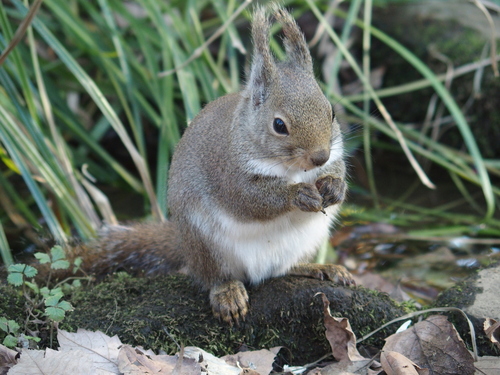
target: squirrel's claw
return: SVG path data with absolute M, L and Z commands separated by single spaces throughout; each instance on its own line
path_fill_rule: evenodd
M 348 286 L 355 285 L 355 282 L 350 272 L 344 267 L 340 265 L 330 264 L 317 264 L 311 263 L 309 264 L 300 264 L 294 267 L 289 273 L 290 275 L 305 276 L 310 277 L 322 280 L 329 280 L 333 282 L 344 286 Z
M 299 183 L 294 186 L 295 190 L 295 196 L 292 203 L 302 211 L 309 212 L 318 212 L 323 209 L 322 204 L 323 199 L 318 190 L 314 185 L 305 183 Z
M 341 203 L 345 198 L 347 186 L 344 180 L 330 175 L 326 175 L 318 179 L 315 184 L 319 192 L 323 199 L 323 208 L 327 208 L 331 205 Z
M 238 280 L 232 280 L 212 287 L 210 291 L 210 301 L 214 316 L 223 321 L 231 326 L 234 324 L 239 325 L 240 319 L 244 321 L 249 308 L 249 300 L 247 292 L 242 282 Z

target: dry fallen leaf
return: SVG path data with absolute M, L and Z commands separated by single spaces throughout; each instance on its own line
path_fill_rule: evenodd
M 64 352 L 47 349 L 45 351 L 24 349 L 21 354 L 18 364 L 11 368 L 7 375 L 24 375 L 28 374 L 33 375 L 63 374 L 82 375 L 101 375 L 119 374 L 118 369 L 110 370 L 105 360 L 101 369 L 100 363 L 96 365 L 90 355 L 79 350 Z
M 381 364 L 383 368 L 387 375 L 428 375 L 430 370 L 421 368 L 412 361 L 403 355 L 397 352 L 391 351 L 382 351 L 380 359 Z
M 59 351 L 63 352 L 77 350 L 89 355 L 92 362 L 98 363 L 100 369 L 110 371 L 116 371 L 118 362 L 119 348 L 123 345 L 117 335 L 110 337 L 100 331 L 93 332 L 82 329 L 78 329 L 76 333 L 72 333 L 62 330 L 58 330 L 57 337 L 60 346 Z
M 476 374 L 487 375 L 498 375 L 500 372 L 500 357 L 486 356 L 484 357 L 480 357 L 478 358 L 478 362 L 475 363 L 475 367 L 481 371 L 476 371 Z
M 18 352 L 8 348 L 5 346 L 0 344 L 0 375 L 6 375 L 9 370 L 9 369 L 17 363 L 18 353 Z
M 445 375 L 459 374 L 464 375 L 474 374 L 474 361 L 472 356 L 465 346 L 454 326 L 449 322 L 445 316 L 439 315 L 434 315 L 404 331 L 390 336 L 386 339 L 386 343 L 383 349 L 385 351 L 396 351 L 404 355 L 416 363 L 423 367 L 429 368 L 430 371 L 436 374 Z
M 239 368 L 226 363 L 224 360 L 220 359 L 209 353 L 199 348 L 195 347 L 184 347 L 184 358 L 191 358 L 198 362 L 202 369 L 203 374 L 210 375 L 240 375 L 241 370 Z
M 487 336 L 491 341 L 493 343 L 498 347 L 496 348 L 500 348 L 500 322 L 497 322 L 495 319 L 487 318 L 483 324 L 484 330 Z
M 277 347 L 269 350 L 264 349 L 260 350 L 252 351 L 241 352 L 233 355 L 227 355 L 221 358 L 223 360 L 227 363 L 236 367 L 240 367 L 245 370 L 253 370 L 257 373 L 261 375 L 268 375 L 272 371 L 275 358 L 281 347 Z
M 198 375 L 202 372 L 200 366 L 194 359 L 188 358 L 179 358 L 178 356 L 158 355 L 152 355 L 138 348 L 134 348 L 128 345 L 123 345 L 119 352 L 118 361 L 118 367 L 121 373 L 128 375 L 155 374 L 172 374 L 177 365 L 177 375 Z
M 323 368 L 319 368 L 312 370 L 316 372 L 309 372 L 308 375 L 363 375 L 376 374 L 379 372 L 371 372 L 369 366 L 372 361 L 369 359 L 363 359 L 365 360 L 354 361 L 356 362 L 345 361 L 332 363 Z
M 356 338 L 354 333 L 347 318 L 336 318 L 331 316 L 329 305 L 330 304 L 324 293 L 319 293 L 322 297 L 324 308 L 324 322 L 326 330 L 326 336 L 331 346 L 334 358 L 338 361 L 356 361 L 365 360 L 365 358 L 361 356 L 356 348 Z

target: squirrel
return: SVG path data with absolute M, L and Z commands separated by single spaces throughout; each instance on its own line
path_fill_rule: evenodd
M 90 267 L 100 273 L 117 265 L 142 269 L 146 275 L 162 274 L 174 271 L 185 271 L 209 294 L 211 307 L 215 316 L 231 325 L 244 318 L 250 308 L 245 284 L 257 284 L 266 279 L 286 274 L 301 275 L 329 280 L 345 285 L 353 285 L 352 276 L 343 266 L 300 263 L 312 257 L 329 235 L 331 225 L 346 194 L 345 168 L 342 134 L 332 106 L 323 93 L 315 79 L 311 57 L 303 35 L 292 16 L 282 6 L 274 5 L 271 12 L 283 29 L 283 42 L 287 57 L 285 61 L 276 61 L 269 48 L 270 20 L 266 8 L 258 7 L 254 10 L 251 33 L 255 47 L 246 85 L 240 92 L 226 95 L 206 105 L 186 129 L 174 153 L 170 168 L 168 198 L 170 216 L 167 222 L 108 227 L 92 245 L 101 258 Z

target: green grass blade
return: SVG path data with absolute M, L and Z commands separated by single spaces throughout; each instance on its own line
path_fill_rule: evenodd
M 7 239 L 2 225 L 0 221 L 0 253 L 3 263 L 4 267 L 6 268 L 12 264 L 14 263 L 12 255 L 7 240 Z
M 153 213 L 159 219 L 164 218 L 159 209 L 149 173 L 144 160 L 139 153 L 134 145 L 121 121 L 102 92 L 95 83 L 57 39 L 48 29 L 43 23 L 35 19 L 33 25 L 43 38 L 51 47 L 70 71 L 85 89 L 108 120 L 113 128 L 117 133 L 124 144 L 140 174 L 150 201 Z M 26 14 L 26 8 L 17 0 L 12 1 L 23 16 Z M 57 11 L 58 5 L 53 0 L 45 2 L 53 11 Z
M 52 234 L 56 240 L 61 243 L 65 243 L 67 239 L 66 235 L 59 223 L 54 213 L 47 203 L 44 195 L 33 178 L 31 172 L 22 158 L 19 152 L 20 148 L 18 148 L 12 139 L 3 128 L 5 124 L 10 123 L 15 126 L 12 122 L 12 120 L 9 115 L 5 112 L 4 108 L 0 106 L 0 124 L 2 127 L 0 133 L 0 139 L 12 159 L 20 171 L 26 184 L 37 204 Z

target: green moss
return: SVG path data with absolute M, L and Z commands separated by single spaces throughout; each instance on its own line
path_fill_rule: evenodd
M 212 315 L 208 300 L 208 294 L 193 286 L 187 276 L 175 275 L 150 279 L 125 277 L 118 275 L 108 279 L 88 290 L 75 294 L 71 301 L 75 308 L 61 324 L 61 328 L 74 331 L 78 328 L 102 331 L 109 335 L 118 335 L 122 342 L 171 353 L 178 351 L 177 344 L 187 346 L 198 346 L 218 356 L 237 352 L 243 346 L 253 349 L 285 346 L 291 353 L 290 363 L 303 363 L 314 360 L 329 352 L 329 345 L 324 334 L 322 297 L 314 297 L 317 292 L 324 292 L 331 302 L 332 315 L 348 317 L 358 337 L 378 327 L 385 322 L 405 313 L 404 309 L 393 302 L 387 295 L 360 288 L 341 288 L 331 283 L 297 277 L 274 278 L 257 287 L 249 289 L 251 309 L 246 321 L 241 323 L 239 327 L 230 327 L 217 321 Z M 384 332 L 373 338 L 371 342 L 379 344 L 383 342 Z

